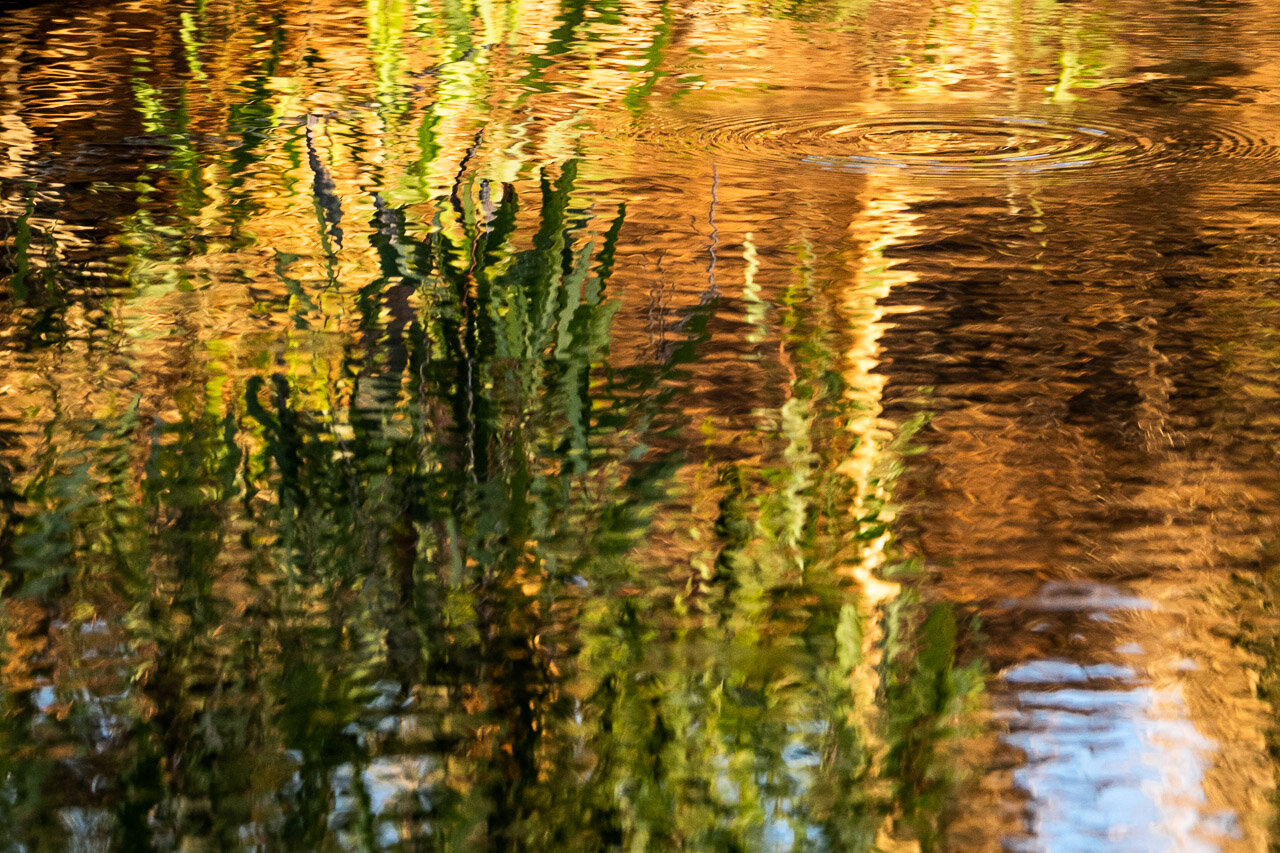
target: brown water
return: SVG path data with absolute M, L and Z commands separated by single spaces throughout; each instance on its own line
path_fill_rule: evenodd
M 1269 850 L 1276 842 L 1280 620 L 1280 7 L 1271 2 L 1001 2 L 506 0 L 71 2 L 0 9 L 0 578 L 0 849 L 859 850 Z

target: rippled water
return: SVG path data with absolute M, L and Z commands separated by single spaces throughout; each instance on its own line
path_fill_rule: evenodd
M 467 0 L 72 2 L 0 8 L 0 849 L 885 850 L 1264 850 L 1276 846 L 1280 472 L 1280 17 L 1270 2 L 1022 2 Z

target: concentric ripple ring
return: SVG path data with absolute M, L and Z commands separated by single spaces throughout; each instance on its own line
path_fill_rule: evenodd
M 1063 127 L 1031 119 L 993 118 L 962 123 L 934 120 L 880 121 L 845 125 L 828 130 L 825 135 L 848 145 L 848 153 L 810 155 L 815 160 L 825 159 L 831 166 L 896 168 L 923 171 L 1033 171 L 1096 166 L 1103 162 L 1129 161 L 1144 156 L 1152 146 L 1150 142 L 1112 130 L 1087 126 Z
M 1270 144 L 1246 144 L 1231 129 L 1175 128 L 1156 121 L 1137 131 L 1062 115 L 1029 116 L 958 114 L 954 111 L 938 110 L 861 117 L 846 110 L 784 116 L 712 118 L 659 131 L 725 157 L 807 164 L 827 169 L 866 172 L 892 171 L 921 176 L 976 176 L 1018 173 L 1131 171 L 1144 168 L 1155 172 L 1195 158 L 1202 162 L 1205 155 L 1255 158 L 1260 150 L 1273 156 L 1278 149 Z

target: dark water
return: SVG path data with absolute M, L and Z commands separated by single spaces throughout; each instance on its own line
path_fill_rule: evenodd
M 495 0 L 69 2 L 0 8 L 0 850 L 1265 850 L 1275 847 L 1280 643 L 1280 9 L 1272 2 L 1018 2 Z

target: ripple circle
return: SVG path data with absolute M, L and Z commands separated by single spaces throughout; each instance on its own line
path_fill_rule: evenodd
M 1230 128 L 1172 128 L 1158 124 L 1136 131 L 1061 117 L 959 116 L 931 113 L 884 116 L 855 116 L 846 111 L 787 116 L 716 119 L 667 129 L 681 139 L 728 156 L 767 162 L 808 163 L 822 168 L 867 172 L 890 171 L 926 175 L 992 175 L 1014 173 L 1127 171 L 1203 163 L 1206 156 L 1280 161 L 1280 146 Z

